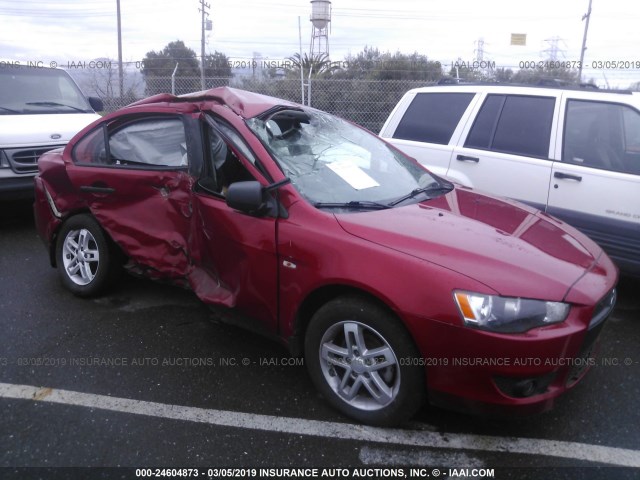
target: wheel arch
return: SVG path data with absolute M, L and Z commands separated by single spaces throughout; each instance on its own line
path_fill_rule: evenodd
M 100 225 L 100 223 L 87 206 L 73 211 L 67 214 L 60 222 L 57 226 L 51 237 L 48 247 L 49 259 L 52 267 L 57 268 L 56 253 L 56 248 L 59 232 L 70 219 L 76 216 L 85 214 L 90 216 Z M 106 230 L 100 226 L 104 234 L 108 241 L 122 252 L 122 251 L 118 244 L 114 241 Z
M 309 299 L 302 317 L 305 333 L 299 337 L 304 340 L 304 359 L 312 381 L 328 403 L 342 413 L 361 422 L 376 426 L 397 426 L 408 420 L 424 405 L 427 398 L 427 386 L 424 367 L 416 362 L 402 361 L 406 359 L 417 358 L 420 354 L 414 339 L 400 315 L 379 297 L 369 292 L 351 287 L 344 289 L 328 286 L 316 292 Z M 378 358 L 384 358 L 384 365 L 376 366 Z M 348 336 L 358 338 L 349 346 Z
M 367 290 L 352 285 L 344 284 L 329 284 L 317 288 L 309 293 L 301 303 L 296 312 L 293 325 L 292 334 L 288 339 L 288 345 L 291 355 L 295 357 L 302 357 L 304 354 L 304 340 L 307 328 L 314 314 L 325 304 L 339 297 L 346 296 L 357 296 L 383 309 L 395 318 L 406 329 L 411 337 L 411 333 L 397 313 L 391 305 L 377 295 Z

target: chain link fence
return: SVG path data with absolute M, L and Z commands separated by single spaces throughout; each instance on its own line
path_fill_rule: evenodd
M 404 93 L 410 89 L 429 85 L 429 82 L 410 80 L 353 80 L 331 79 L 312 79 L 310 87 L 304 86 L 305 104 L 309 103 L 313 107 L 333 114 L 360 125 L 376 133 L 380 130 L 384 122 Z M 300 79 L 270 79 L 247 77 L 232 78 L 205 78 L 205 89 L 223 86 L 229 86 L 288 100 L 297 103 L 302 103 L 302 92 Z M 159 93 L 172 92 L 172 79 L 168 77 L 151 77 L 146 80 L 143 97 Z M 174 92 L 178 95 L 202 90 L 200 77 L 181 77 L 175 79 Z M 113 111 L 137 100 L 134 95 L 123 98 L 102 98 L 106 111 Z
M 323 78 L 311 79 L 311 86 L 304 86 L 304 103 L 300 78 L 269 77 L 258 70 L 255 75 L 241 75 L 228 78 L 205 78 L 205 90 L 222 86 L 230 86 L 295 102 L 309 104 L 313 107 L 333 114 L 358 124 L 377 133 L 392 110 L 404 93 L 410 89 L 430 85 L 435 83 L 423 80 L 378 80 Z M 126 89 L 128 93 L 122 97 L 113 96 L 112 92 L 116 92 L 113 78 L 97 79 L 110 82 L 110 89 L 89 89 L 103 99 L 106 111 L 111 112 L 142 98 L 161 93 L 173 93 L 180 95 L 203 90 L 200 77 L 176 77 L 173 82 L 171 76 L 161 77 L 139 75 Z M 585 78 L 595 79 L 602 77 L 607 81 L 603 88 L 609 88 L 609 79 L 613 88 L 625 88 L 640 89 L 640 69 L 629 69 L 612 72 L 587 68 L 584 73 Z

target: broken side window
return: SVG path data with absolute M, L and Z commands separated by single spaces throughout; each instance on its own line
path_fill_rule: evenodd
M 208 191 L 224 196 L 229 186 L 233 183 L 241 181 L 250 181 L 255 179 L 239 160 L 238 155 L 232 146 L 212 127 L 208 125 L 207 130 L 207 147 L 206 151 L 208 152 L 207 178 L 200 181 L 200 184 L 204 186 Z M 250 162 L 255 163 L 255 159 L 248 149 L 241 149 L 238 153 L 243 155 L 247 154 Z
M 182 121 L 177 118 L 164 118 L 162 119 L 146 119 L 127 124 L 110 135 L 109 142 L 110 161 L 112 165 L 186 168 L 188 164 L 188 157 L 184 127 Z

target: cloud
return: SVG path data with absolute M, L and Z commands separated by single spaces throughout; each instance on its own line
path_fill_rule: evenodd
M 497 0 L 452 0 L 444 2 L 409 0 L 382 1 L 378 0 L 333 0 L 329 42 L 332 59 L 340 60 L 350 53 L 355 54 L 368 45 L 384 51 L 425 54 L 435 60 L 447 63 L 460 57 L 467 61 L 477 55 L 478 40 L 484 39 L 485 58 L 496 60 L 497 64 L 518 68 L 520 61 L 543 58 L 552 38 L 558 37 L 560 58 L 575 60 L 579 58 L 584 27 L 581 17 L 587 10 L 588 1 L 572 2 L 541 0 L 534 2 L 509 2 Z M 68 0 L 46 3 L 41 0 L 0 0 L 3 27 L 0 32 L 3 57 L 48 61 L 87 60 L 99 57 L 117 58 L 116 12 L 114 0 L 83 2 Z M 301 20 L 303 51 L 309 51 L 311 3 L 306 0 L 273 0 L 269 3 L 256 0 L 215 0 L 209 11 L 214 31 L 208 32 L 206 52 L 218 50 L 233 58 L 252 58 L 256 51 L 266 58 L 286 58 L 299 50 L 298 16 Z M 200 54 L 200 17 L 197 0 L 177 2 L 173 0 L 122 0 L 122 31 L 124 60 L 140 61 L 149 50 L 161 50 L 170 41 L 179 39 Z M 606 4 L 598 2 L 593 9 L 586 57 L 587 61 L 621 59 L 638 61 L 636 47 L 640 42 L 640 31 L 635 22 L 640 16 L 640 3 L 625 0 L 609 0 Z M 509 44 L 510 33 L 527 33 L 526 47 L 514 47 Z M 628 77 L 635 74 L 627 68 Z M 617 75 L 625 72 L 608 72 Z

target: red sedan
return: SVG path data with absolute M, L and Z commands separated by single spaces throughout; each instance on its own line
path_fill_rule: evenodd
M 282 100 L 229 88 L 221 88 L 182 96 L 160 95 L 132 104 L 89 125 L 63 148 L 41 156 L 36 184 L 36 223 L 63 284 L 77 296 L 100 295 L 115 283 L 123 269 L 189 286 L 204 303 L 225 307 L 240 326 L 255 327 L 287 344 L 293 355 L 303 355 L 314 384 L 334 407 L 361 422 L 379 425 L 397 424 L 412 416 L 425 402 L 460 408 L 532 411 L 550 408 L 555 398 L 579 381 L 592 364 L 597 337 L 615 303 L 616 267 L 593 241 L 566 224 L 530 207 L 463 188 L 435 175 L 371 133 L 331 115 Z

